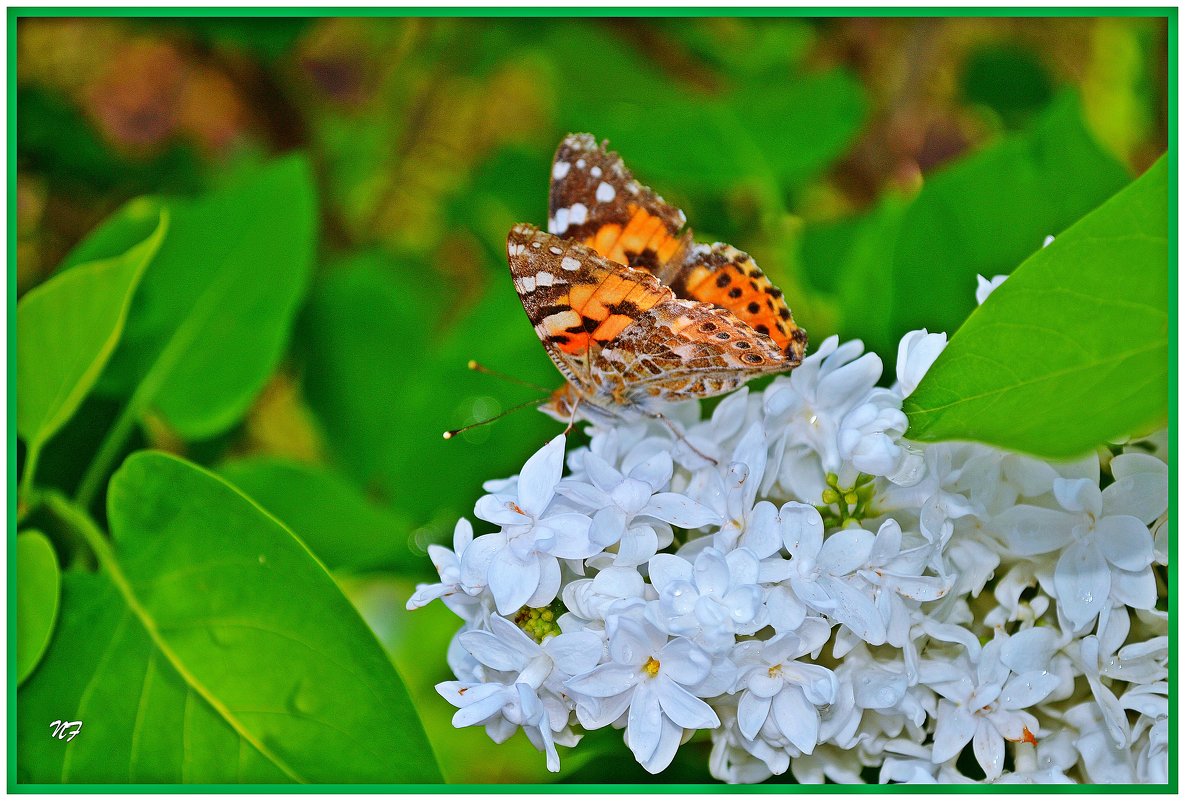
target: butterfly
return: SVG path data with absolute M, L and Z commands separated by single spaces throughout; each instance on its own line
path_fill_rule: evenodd
M 660 415 L 663 403 L 722 395 L 758 376 L 787 371 L 801 363 L 807 342 L 806 332 L 796 325 L 783 296 L 748 255 L 726 244 L 697 245 L 682 213 L 635 179 L 618 156 L 588 134 L 571 134 L 559 144 L 552 167 L 547 232 L 525 223 L 512 227 L 507 242 L 508 261 L 515 287 L 538 337 L 567 382 L 552 394 L 541 410 L 571 425 L 578 413 L 592 422 Z

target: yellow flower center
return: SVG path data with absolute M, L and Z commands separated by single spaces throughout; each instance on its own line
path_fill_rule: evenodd
M 658 674 L 660 667 L 660 662 L 653 657 L 649 657 L 646 663 L 644 664 L 643 669 L 652 679 Z
M 782 667 L 781 663 L 776 665 L 772 666 L 768 669 L 768 674 L 770 678 L 779 678 L 782 674 Z

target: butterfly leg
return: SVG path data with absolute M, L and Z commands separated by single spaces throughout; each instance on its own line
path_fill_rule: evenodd
M 696 454 L 713 465 L 718 465 L 718 461 L 712 457 L 705 454 L 697 448 L 685 436 L 681 430 L 680 427 L 660 412 L 655 412 L 651 415 L 659 420 L 681 441 Z
M 580 404 L 581 399 L 577 397 L 575 402 L 572 406 L 571 415 L 568 423 L 562 434 L 566 437 L 573 428 L 576 420 L 576 414 Z

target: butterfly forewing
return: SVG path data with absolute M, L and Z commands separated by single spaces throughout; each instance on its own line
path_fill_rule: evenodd
M 549 203 L 549 232 L 579 241 L 610 260 L 661 275 L 670 265 L 680 263 L 683 254 L 692 243 L 690 232 L 680 234 L 685 224 L 684 212 L 667 203 L 649 188 L 636 181 L 617 154 L 606 150 L 589 134 L 573 134 L 564 139 L 557 150 L 553 163 Z
M 607 260 L 578 242 L 563 239 L 524 224 L 513 227 L 508 238 L 509 263 L 516 289 L 532 324 L 549 353 L 565 375 L 582 384 L 590 383 L 590 358 L 653 306 L 675 299 L 673 293 L 650 274 Z

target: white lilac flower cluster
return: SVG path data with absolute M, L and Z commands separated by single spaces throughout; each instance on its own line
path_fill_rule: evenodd
M 1168 623 L 1156 566 L 1168 561 L 1166 436 L 1110 447 L 1071 463 L 1050 463 L 977 444 L 908 442 L 902 404 L 946 344 L 946 336 L 912 331 L 900 343 L 894 387 L 877 388 L 883 365 L 857 341 L 826 340 L 797 369 L 757 393 L 741 388 L 702 420 L 695 402 L 670 410 L 684 436 L 653 420 L 588 429 L 591 444 L 566 453 L 563 435 L 547 443 L 514 478 L 489 483 L 473 514 L 497 529 L 477 537 L 465 518 L 456 525 L 453 549 L 429 548 L 442 581 L 418 588 L 409 609 L 439 598 L 464 621 L 447 654 L 457 680 L 438 684 L 458 727 L 480 725 L 499 743 L 521 729 L 558 771 L 557 745 L 572 746 L 589 730 L 615 726 L 643 768 L 658 774 L 692 736 L 711 737 L 711 774 L 726 782 L 758 782 L 789 770 L 799 782 L 1167 782 L 1168 765 Z M 1000 282 L 981 281 L 980 300 Z

